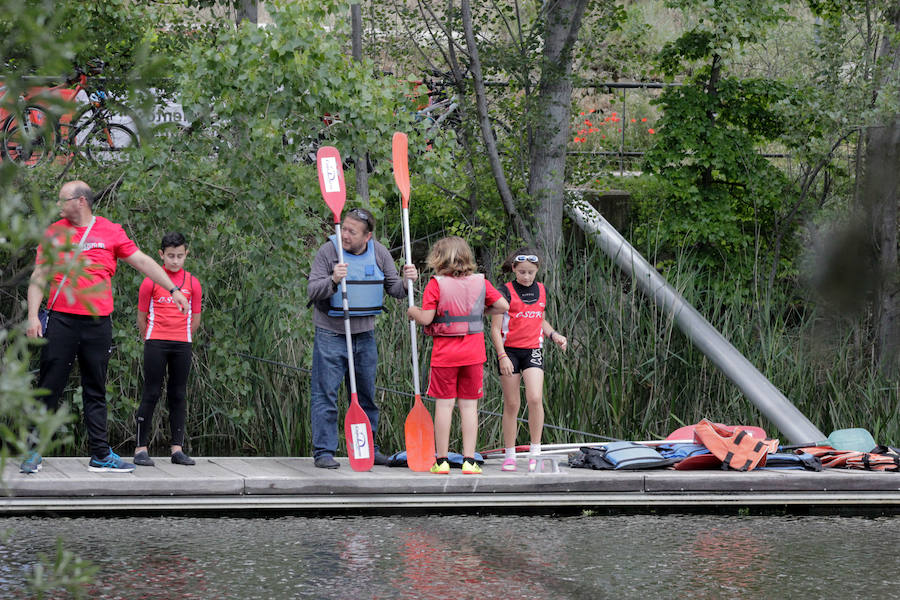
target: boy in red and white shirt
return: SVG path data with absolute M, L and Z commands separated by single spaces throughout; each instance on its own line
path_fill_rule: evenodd
M 183 315 L 177 308 L 170 292 L 160 287 L 148 278 L 142 282 L 139 291 L 137 324 L 144 341 L 144 383 L 142 399 L 136 418 L 136 445 L 134 463 L 140 466 L 154 466 L 148 451 L 153 413 L 160 397 L 163 380 L 168 370 L 167 399 L 171 436 L 170 447 L 172 463 L 184 465 L 194 465 L 195 461 L 183 451 L 186 413 L 186 388 L 191 364 L 193 335 L 199 327 L 201 318 L 202 286 L 197 278 L 182 268 L 188 253 L 185 237 L 181 233 L 173 232 L 162 237 L 159 253 L 166 273 L 189 302 L 192 309 Z

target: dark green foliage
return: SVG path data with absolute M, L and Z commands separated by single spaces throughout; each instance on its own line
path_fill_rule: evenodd
M 781 106 L 792 98 L 788 87 L 771 79 L 736 77 L 729 72 L 730 59 L 741 45 L 758 38 L 762 22 L 775 22 L 784 16 L 776 9 L 763 12 L 758 21 L 752 20 L 752 8 L 741 2 L 719 2 L 711 15 L 663 49 L 658 58 L 661 69 L 671 77 L 688 65 L 702 64 L 681 86 L 666 88 L 657 102 L 662 112 L 653 146 L 646 155 L 645 168 L 668 187 L 665 195 L 640 206 L 636 239 L 642 246 L 654 238 L 661 242 L 663 255 L 671 257 L 677 248 L 686 248 L 701 268 L 712 274 L 727 268 L 731 278 L 743 282 L 735 289 L 729 284 L 712 284 L 721 292 L 745 294 L 760 277 L 766 278 L 771 271 L 781 276 L 790 274 L 790 262 L 796 242 L 790 228 L 795 224 L 780 222 L 798 191 L 783 172 L 760 154 L 770 145 L 781 140 L 787 130 Z M 785 239 L 788 247 L 779 247 L 777 253 L 771 245 L 774 239 Z M 735 22 L 716 20 L 734 17 Z M 789 263 L 781 265 L 782 257 L 787 257 Z

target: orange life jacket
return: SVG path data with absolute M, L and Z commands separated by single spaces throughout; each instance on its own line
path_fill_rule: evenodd
M 830 446 L 815 446 L 817 447 L 803 448 L 802 450 L 819 457 L 824 467 L 829 468 L 849 468 L 876 471 L 900 471 L 900 456 L 890 448 L 881 446 L 875 448 L 876 452 L 842 451 L 836 450 Z
M 811 447 L 801 448 L 800 451 L 806 452 L 820 459 L 824 468 L 845 468 L 849 459 L 862 455 L 862 452 L 841 450 L 836 450 L 830 446 L 824 445 Z
M 730 430 L 722 426 L 703 419 L 696 425 L 694 430 L 696 439 L 710 450 L 712 454 L 721 460 L 723 469 L 729 468 L 740 471 L 748 471 L 760 466 L 764 466 L 766 454 L 777 451 L 779 443 L 777 439 L 766 438 L 762 439 L 754 437 L 739 427 Z
M 473 274 L 462 277 L 435 276 L 440 292 L 435 315 L 431 324 L 427 325 L 424 330 L 427 335 L 436 336 L 462 336 L 483 331 L 483 319 L 486 290 L 484 274 Z

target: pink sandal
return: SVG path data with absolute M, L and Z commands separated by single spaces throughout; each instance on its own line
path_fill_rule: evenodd
M 515 458 L 506 458 L 503 462 L 501 468 L 502 471 L 516 471 L 517 467 Z

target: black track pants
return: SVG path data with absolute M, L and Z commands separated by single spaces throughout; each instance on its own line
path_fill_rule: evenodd
M 89 449 L 92 455 L 101 458 L 108 456 L 106 387 L 107 369 L 111 353 L 112 331 L 110 318 L 75 315 L 53 311 L 50 316 L 46 334 L 47 343 L 41 348 L 40 369 L 38 387 L 49 389 L 49 394 L 41 398 L 49 409 L 56 411 L 74 362 L 77 356 L 81 377 L 84 421 L 89 440 Z
M 186 410 L 186 387 L 190 370 L 192 353 L 192 344 L 188 342 L 161 340 L 146 340 L 144 346 L 144 380 L 142 400 L 137 412 L 136 422 L 137 430 L 136 434 L 137 446 L 149 446 L 153 413 L 161 395 L 163 380 L 168 370 L 167 399 L 171 437 L 170 445 L 184 445 Z

